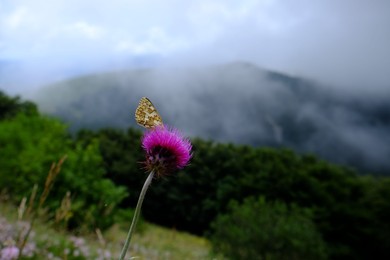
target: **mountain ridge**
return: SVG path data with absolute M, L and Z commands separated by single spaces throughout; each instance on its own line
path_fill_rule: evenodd
M 186 68 L 126 70 L 85 76 L 54 84 L 41 89 L 34 98 L 44 112 L 61 118 L 70 124 L 71 129 L 111 127 L 124 128 L 136 126 L 133 114 L 141 96 L 147 96 L 153 101 L 166 123 L 179 128 L 187 135 L 224 142 L 229 142 L 259 146 L 288 147 L 300 152 L 313 153 L 331 161 L 374 172 L 389 172 L 390 165 L 387 161 L 390 155 L 390 140 L 387 134 L 390 130 L 390 101 L 382 96 L 367 99 L 363 96 L 349 95 L 316 82 L 262 69 L 253 64 L 242 62 L 199 68 Z

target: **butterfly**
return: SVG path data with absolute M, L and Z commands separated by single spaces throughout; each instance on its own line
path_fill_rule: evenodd
M 157 126 L 163 126 L 163 122 L 161 116 L 160 116 L 152 102 L 147 98 L 143 96 L 140 100 L 139 104 L 135 112 L 135 118 L 137 123 L 142 126 L 148 129 L 152 129 Z

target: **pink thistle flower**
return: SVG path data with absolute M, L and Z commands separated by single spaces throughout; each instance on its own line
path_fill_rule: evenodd
M 142 139 L 142 146 L 146 153 L 146 168 L 151 171 L 155 171 L 158 176 L 162 176 L 175 170 L 184 168 L 188 163 L 192 156 L 191 152 L 192 146 L 190 141 L 182 136 L 179 131 L 173 128 L 169 128 L 164 126 L 158 126 L 153 129 L 145 133 Z

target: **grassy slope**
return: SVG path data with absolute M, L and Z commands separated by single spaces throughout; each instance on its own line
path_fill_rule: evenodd
M 136 259 L 192 259 L 215 259 L 210 254 L 210 247 L 209 243 L 206 239 L 188 234 L 146 223 L 142 233 L 136 233 L 132 240 L 130 250 L 127 257 L 130 258 L 130 255 Z M 119 226 L 128 226 L 124 223 L 121 225 L 115 225 L 103 234 L 105 245 L 100 241 L 95 233 L 86 234 L 81 237 L 85 240 L 85 247 L 89 248 L 89 252 L 95 252 L 99 249 L 106 249 L 111 252 L 111 258 L 105 259 L 116 259 L 119 255 L 124 240 L 128 231 L 123 229 Z M 72 235 L 66 232 L 56 230 L 47 224 L 37 220 L 33 228 L 34 234 L 29 241 L 34 241 L 38 246 L 45 241 L 63 241 L 57 243 L 66 243 Z M 8 203 L 0 202 L 0 219 L 5 218 L 11 225 L 16 225 L 17 213 L 17 209 Z M 47 258 L 47 253 L 39 255 L 37 259 L 43 258 Z M 64 251 L 63 248 L 55 249 L 60 252 Z M 68 255 L 67 259 L 74 259 Z
M 174 230 L 168 229 L 151 224 L 147 224 L 142 234 L 136 234 L 132 240 L 130 251 L 131 256 L 135 257 L 139 257 L 142 259 L 210 259 L 209 252 L 209 244 L 206 239 L 198 237 L 185 233 Z M 106 237 L 116 245 L 116 249 L 119 254 L 120 249 L 119 246 L 125 239 L 126 232 L 115 227 L 114 227 L 106 233 Z

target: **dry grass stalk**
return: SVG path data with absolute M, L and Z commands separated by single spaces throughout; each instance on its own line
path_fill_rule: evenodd
M 33 210 L 34 201 L 36 196 L 35 185 L 33 188 L 32 194 L 30 198 L 29 207 L 31 206 L 30 212 L 31 216 L 30 224 L 28 229 L 24 236 L 19 241 L 19 254 L 17 259 L 20 259 L 22 253 L 27 241 L 29 237 L 38 213 L 40 212 L 44 203 L 47 198 L 56 178 L 60 172 L 62 164 L 66 160 L 67 156 L 65 155 L 59 160 L 57 164 L 55 163 L 52 164 L 49 172 L 46 179 L 44 189 L 41 195 L 39 200 L 39 204 L 37 210 Z
M 61 169 L 61 167 L 67 156 L 65 155 L 59 160 L 57 164 L 55 163 L 52 164 L 50 170 L 46 179 L 44 189 L 42 194 L 40 197 L 40 199 L 38 209 L 41 209 L 44 203 L 47 198 L 52 187 L 54 183 L 55 179 L 59 173 Z
M 63 220 L 66 228 L 67 223 L 69 220 L 73 215 L 73 214 L 71 211 L 71 192 L 69 191 L 68 190 L 66 194 L 64 197 L 61 202 L 61 205 L 59 209 L 57 209 L 55 216 L 55 223 L 58 224 Z

